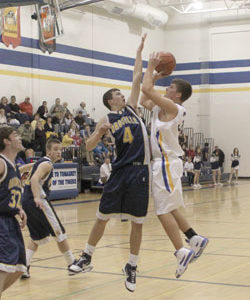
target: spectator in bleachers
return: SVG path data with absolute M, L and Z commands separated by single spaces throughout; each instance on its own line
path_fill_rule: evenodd
M 217 146 L 215 146 L 215 149 L 213 153 L 217 152 L 216 151 L 218 152 L 219 160 L 219 165 L 221 169 L 222 172 L 223 170 L 223 165 L 225 158 L 224 152 Z
M 209 145 L 210 144 L 206 143 L 205 142 L 204 147 L 202 150 L 202 161 L 206 162 L 207 160 L 208 162 L 209 156 Z
M 88 116 L 88 114 L 85 108 L 86 106 L 86 104 L 83 100 L 80 104 L 80 106 L 76 111 L 76 116 L 78 115 L 81 110 L 82 113 L 83 118 L 84 116 L 85 122 Z
M 0 125 L 7 124 L 7 118 L 6 117 L 4 108 L 0 108 Z
M 192 161 L 192 158 L 190 157 L 188 157 L 188 161 L 185 162 L 184 167 L 185 176 L 189 177 L 188 178 L 188 183 L 190 187 L 193 183 L 194 177 L 194 165 Z
M 239 149 L 234 147 L 233 152 L 231 155 L 231 171 L 228 183 L 231 184 L 233 176 L 234 174 L 235 176 L 235 180 L 236 178 L 235 184 L 239 183 L 238 182 L 238 178 L 239 162 L 240 158 Z
M 42 156 L 45 156 L 46 154 L 46 134 L 44 129 L 44 125 L 42 121 L 40 120 L 38 120 L 36 124 L 35 133 L 35 137 L 34 148 L 36 151 L 40 151 L 42 152 Z
M 73 120 L 73 115 L 71 113 L 67 113 L 67 111 L 64 116 L 63 121 L 61 125 L 62 129 L 62 132 L 65 133 L 70 129 L 70 125 L 71 123 L 74 119 Z
M 84 129 L 86 125 L 85 118 L 83 116 L 82 111 L 79 111 L 75 118 L 74 117 L 75 122 L 79 125 L 80 130 Z
M 195 150 L 193 145 L 190 145 L 188 151 L 187 149 L 187 154 L 188 158 L 190 156 L 192 159 L 192 161 L 195 155 Z
M 26 148 L 32 148 L 35 135 L 35 133 L 31 126 L 30 121 L 26 120 L 24 124 L 21 124 L 17 131 L 20 135 L 22 140 L 23 146 Z
M 202 159 L 201 150 L 199 146 L 196 147 L 195 155 L 193 159 L 194 167 L 194 188 L 197 189 L 201 188 L 201 186 L 199 182 L 199 179 L 201 171 Z
M 26 97 L 24 101 L 25 102 L 20 103 L 19 105 L 21 112 L 26 113 L 28 115 L 30 120 L 32 119 L 33 113 L 33 107 L 31 103 L 30 102 L 30 97 Z
M 82 143 L 83 140 L 81 136 L 79 131 L 77 131 L 75 135 L 75 136 L 72 137 L 74 141 L 74 145 L 77 147 L 80 147 Z
M 35 157 L 35 153 L 33 149 L 31 148 L 29 148 L 25 150 L 25 160 L 26 164 L 31 163 L 31 158 L 34 158 Z
M 54 115 L 54 113 L 59 112 L 64 113 L 64 109 L 62 105 L 59 103 L 61 102 L 60 98 L 56 98 L 55 100 L 55 104 L 51 106 L 49 113 L 51 117 L 52 116 Z
M 20 124 L 20 116 L 21 112 L 19 106 L 16 102 L 16 98 L 13 94 L 10 99 L 10 104 L 9 102 L 8 106 L 10 110 L 9 124 L 17 128 Z
M 34 116 L 34 120 L 31 122 L 31 126 L 33 129 L 34 131 L 36 128 L 37 122 L 40 121 L 44 124 L 45 124 L 45 121 L 41 118 L 40 117 L 40 116 L 37 112 Z
M 71 134 L 70 130 L 63 136 L 62 141 L 62 147 L 65 147 L 66 148 L 73 145 L 74 140 L 73 139 L 71 136 Z
M 101 165 L 100 170 L 100 178 L 98 182 L 99 185 L 104 185 L 108 180 L 111 174 L 112 169 L 109 156 L 106 156 L 103 164 Z
M 179 133 L 179 143 L 182 147 L 182 145 L 187 145 L 187 140 L 185 135 L 183 131 L 181 130 Z
M 18 119 L 18 115 L 21 113 L 19 105 L 16 102 L 16 97 L 13 95 L 12 97 L 11 95 L 10 102 L 8 105 L 9 106 L 11 115 L 15 117 L 15 119 Z
M 71 133 L 71 137 L 75 136 L 77 131 L 79 131 L 79 125 L 73 120 L 70 125 L 70 128 L 69 129 Z
M 214 186 L 218 185 L 222 185 L 220 181 L 221 179 L 221 173 L 219 161 L 219 153 L 218 149 L 215 149 L 215 150 L 212 154 L 211 158 L 210 158 L 212 173 L 213 180 Z
M 47 116 L 48 116 L 48 112 L 47 101 L 43 101 L 41 107 L 40 105 L 37 111 L 37 112 L 40 116 L 42 119 L 46 120 Z
M 57 133 L 55 131 L 55 127 L 53 123 L 52 122 L 52 118 L 49 116 L 48 115 L 46 122 L 44 126 L 45 133 L 46 135 L 46 139 L 47 139 L 52 136 L 53 136 L 57 137 Z
M 101 165 L 104 161 L 105 157 L 108 153 L 108 149 L 104 146 L 103 142 L 99 142 L 95 148 L 93 150 L 95 160 L 97 164 Z
M 86 125 L 84 130 L 83 130 L 82 134 L 85 139 L 88 139 L 90 137 L 91 133 L 90 126 L 88 125 Z
M 68 108 L 68 103 L 67 102 L 63 102 L 62 106 L 63 106 L 64 111 L 64 115 L 67 113 L 71 113 L 69 109 Z
M 11 110 L 8 104 L 8 101 L 7 96 L 6 98 L 5 96 L 1 98 L 0 108 L 5 110 L 5 115 L 8 121 L 8 117 L 9 118 L 11 114 Z

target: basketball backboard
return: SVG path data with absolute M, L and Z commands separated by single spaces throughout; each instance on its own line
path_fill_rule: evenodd
M 40 30 L 42 42 L 45 43 L 49 42 L 63 35 L 64 33 L 61 16 L 60 10 L 60 6 L 58 0 L 44 0 L 45 3 L 41 5 L 41 4 L 36 5 L 36 12 Z

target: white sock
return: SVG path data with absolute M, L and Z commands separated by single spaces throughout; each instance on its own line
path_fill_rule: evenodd
M 129 262 L 128 262 L 130 265 L 135 267 L 136 265 L 137 267 L 137 263 L 139 256 L 138 255 L 134 255 L 130 253 L 130 255 Z
M 92 256 L 95 250 L 95 246 L 92 246 L 87 243 L 86 244 L 84 252 L 85 253 L 91 256 Z
M 28 267 L 30 264 L 30 262 L 35 252 L 35 251 L 28 249 L 26 249 L 26 263 Z
M 73 263 L 75 259 L 73 255 L 71 250 L 69 250 L 63 253 L 63 254 L 66 262 L 68 266 L 72 264 Z

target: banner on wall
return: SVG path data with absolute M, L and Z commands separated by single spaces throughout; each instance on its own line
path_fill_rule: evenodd
M 8 47 L 10 44 L 15 48 L 21 44 L 21 38 L 20 17 L 20 7 L 7 7 L 9 8 L 4 8 L 2 11 L 2 40 L 4 44 Z
M 55 168 L 53 172 L 53 176 L 51 188 L 51 191 L 55 191 L 70 190 L 77 189 L 77 169 L 75 168 L 66 168 L 68 169 L 62 168 Z

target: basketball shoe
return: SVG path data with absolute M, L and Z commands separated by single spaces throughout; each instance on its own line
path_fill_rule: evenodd
M 68 268 L 69 275 L 74 275 L 78 273 L 83 272 L 83 273 L 91 271 L 93 268 L 94 267 L 90 265 L 91 263 L 91 256 L 83 252 L 79 259 L 74 261 Z
M 128 262 L 123 269 L 123 272 L 126 277 L 125 282 L 125 287 L 126 287 L 128 291 L 133 292 L 135 291 L 136 285 L 136 272 L 137 266 L 131 266 Z
M 186 270 L 188 266 L 188 265 L 193 258 L 195 254 L 195 253 L 192 249 L 188 249 L 183 247 L 182 248 L 178 250 L 173 254 L 176 256 L 177 260 L 177 267 L 176 272 L 175 274 L 176 278 L 180 278 L 181 276 Z
M 192 250 L 193 250 L 195 254 L 193 260 L 194 261 L 198 258 L 200 257 L 207 245 L 209 241 L 207 238 L 199 235 L 194 235 L 190 240 L 186 240 L 189 245 L 190 245 Z

